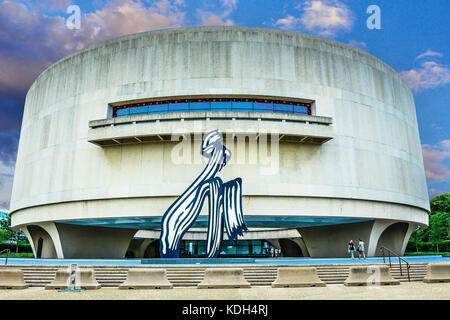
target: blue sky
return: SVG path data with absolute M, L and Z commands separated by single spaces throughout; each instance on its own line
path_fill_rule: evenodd
M 52 63 L 65 56 L 88 45 L 122 35 L 149 30 L 187 26 L 220 25 L 232 25 L 281 29 L 300 32 L 324 37 L 357 47 L 375 56 L 388 64 L 402 76 L 413 91 L 414 96 L 430 196 L 450 192 L 450 75 L 449 67 L 450 0 L 421 1 L 363 0 L 309 0 L 305 1 L 231 0 L 120 0 L 104 0 L 82 1 L 60 0 L 36 1 L 0 0 L 0 207 L 8 208 L 11 190 L 25 96 L 29 87 L 39 73 Z M 70 14 L 66 13 L 69 5 L 78 5 L 81 13 L 81 29 L 68 29 L 65 23 Z M 378 5 L 381 15 L 381 29 L 367 29 L 366 21 L 370 15 L 366 11 L 370 5 Z

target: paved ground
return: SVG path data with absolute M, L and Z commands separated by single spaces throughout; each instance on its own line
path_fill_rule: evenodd
M 46 290 L 42 288 L 30 288 L 23 290 L 0 290 L 0 300 L 43 300 L 47 299 L 70 300 L 187 300 L 277 300 L 302 300 L 306 299 L 321 300 L 350 300 L 354 299 L 393 300 L 401 299 L 414 300 L 450 300 L 450 283 L 427 284 L 419 282 L 414 282 L 391 286 L 355 287 L 346 287 L 342 285 L 331 285 L 321 288 L 283 288 L 257 287 L 246 289 L 205 289 L 187 288 L 140 290 L 120 290 L 116 288 L 105 288 L 80 292 L 62 292 Z

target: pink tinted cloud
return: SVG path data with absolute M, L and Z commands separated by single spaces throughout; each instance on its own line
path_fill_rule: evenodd
M 115 37 L 143 31 L 173 27 L 183 26 L 185 14 L 181 9 L 183 2 L 179 0 L 172 1 L 162 0 L 153 3 L 151 7 L 146 7 L 138 0 L 130 0 L 109 2 L 102 9 L 86 14 L 82 13 L 81 26 L 79 30 L 66 28 L 65 23 L 66 16 L 47 16 L 43 14 L 40 7 L 28 7 L 22 3 L 10 0 L 6 0 L 0 3 L 0 67 L 2 71 L 0 75 L 0 93 L 23 93 L 27 90 L 38 74 L 44 70 L 48 65 L 65 56 L 88 45 Z M 55 9 L 65 5 L 67 1 L 52 1 Z
M 444 140 L 435 145 L 430 145 L 426 144 L 422 145 L 422 150 L 424 162 L 426 176 L 428 180 L 439 181 L 450 181 L 450 168 L 442 162 L 450 158 L 450 140 Z
M 304 12 L 301 18 L 301 22 L 305 29 L 309 31 L 315 32 L 323 36 L 335 36 L 339 30 L 349 30 L 352 28 L 354 19 L 350 9 L 340 1 L 322 0 L 315 0 L 311 1 L 305 1 L 303 8 Z
M 448 66 L 429 59 L 444 56 L 442 55 L 444 54 L 428 50 L 415 58 L 415 60 L 426 58 L 429 60 L 420 63 L 420 66 L 409 70 L 400 72 L 400 76 L 404 79 L 408 86 L 415 92 L 421 91 L 421 90 L 433 88 L 445 85 L 450 83 L 450 70 Z
M 365 42 L 361 42 L 354 40 L 350 40 L 347 44 L 353 47 L 363 50 L 367 49 L 367 44 Z
M 234 25 L 234 21 L 228 17 L 230 16 L 237 6 L 237 0 L 222 0 L 221 8 L 219 13 L 216 9 L 214 13 L 211 9 L 207 9 L 201 8 L 196 10 L 196 16 L 201 20 L 201 25 L 206 26 L 230 26 Z
M 274 26 L 279 27 L 280 27 L 281 29 L 292 30 L 298 27 L 298 22 L 299 24 L 300 19 L 295 17 L 291 15 L 287 15 L 286 17 L 278 19 L 274 24 Z
M 274 23 L 272 23 L 273 26 L 288 30 L 301 29 L 326 37 L 335 37 L 339 31 L 348 31 L 352 28 L 354 19 L 352 12 L 345 4 L 337 0 L 313 0 L 309 1 L 305 1 L 295 6 L 295 9 L 300 10 L 301 14 L 298 16 L 289 14 L 284 17 L 279 19 Z

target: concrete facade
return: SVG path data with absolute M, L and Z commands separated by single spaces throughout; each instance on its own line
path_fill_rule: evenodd
M 246 217 L 270 217 L 281 220 L 285 217 L 344 218 L 367 219 L 362 230 L 341 223 L 338 239 L 329 234 L 326 243 L 301 227 L 292 227 L 298 230 L 311 256 L 344 256 L 347 240 L 364 236 L 371 256 L 377 254 L 378 242 L 401 251 L 406 247 L 407 238 L 418 224 L 425 228 L 428 223 L 429 202 L 414 103 L 412 93 L 397 73 L 381 61 L 362 51 L 337 42 L 298 33 L 266 29 L 231 27 L 202 27 L 173 29 L 140 33 L 106 41 L 75 53 L 53 64 L 38 77 L 29 90 L 26 99 L 11 202 L 12 223 L 15 228 L 21 228 L 33 243 L 43 229 L 54 243 L 44 252 L 62 258 L 90 257 L 96 253 L 83 251 L 93 238 L 96 232 L 76 232 L 64 222 L 99 219 L 148 218 L 159 217 L 204 168 L 204 161 L 186 164 L 170 161 L 177 142 L 137 143 L 103 147 L 92 143 L 99 139 L 133 138 L 138 135 L 205 132 L 216 125 L 223 131 L 258 133 L 266 127 L 293 136 L 326 137 L 322 143 L 305 143 L 280 140 L 276 172 L 265 173 L 261 168 L 267 166 L 259 157 L 255 163 L 229 163 L 221 175 L 224 179 L 243 178 L 243 209 Z M 156 98 L 221 96 L 278 97 L 313 101 L 313 116 L 329 119 L 326 124 L 289 122 L 289 117 L 276 124 L 260 119 L 195 119 L 191 121 L 177 121 L 154 123 L 133 122 L 117 126 L 111 122 L 111 105 Z M 122 258 L 136 228 L 109 228 L 104 234 L 112 249 L 105 248 L 101 257 Z M 101 120 L 110 126 L 94 128 L 95 120 Z M 200 156 L 193 140 L 192 157 Z M 396 223 L 405 223 L 388 231 L 389 227 Z M 117 237 L 106 235 L 116 229 Z

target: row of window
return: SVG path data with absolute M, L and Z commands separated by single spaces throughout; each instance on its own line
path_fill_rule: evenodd
M 233 242 L 227 241 L 223 241 L 220 252 L 220 256 L 231 256 L 235 255 L 244 256 L 251 256 L 255 257 L 262 256 L 269 256 L 273 255 L 274 251 L 273 247 L 268 241 L 264 240 L 240 240 Z M 206 241 L 202 240 L 182 240 L 180 247 L 180 257 L 203 257 L 206 253 Z
M 156 101 L 119 106 L 113 107 L 113 117 L 119 117 L 137 114 L 147 114 L 160 113 L 181 112 L 210 111 L 234 111 L 257 112 L 267 112 L 286 113 L 300 115 L 311 115 L 311 104 L 297 102 L 278 100 L 240 98 L 204 98 L 202 99 L 188 99 L 176 100 Z

